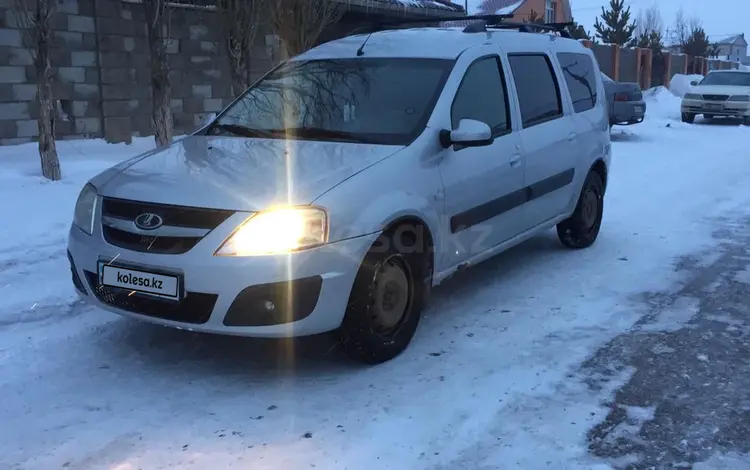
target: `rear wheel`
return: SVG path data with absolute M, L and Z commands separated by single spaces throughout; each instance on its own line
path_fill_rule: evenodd
M 682 112 L 681 117 L 682 122 L 691 124 L 693 123 L 696 116 L 695 114 L 691 113 L 683 113 Z
M 604 184 L 598 172 L 592 170 L 588 174 L 583 186 L 576 208 L 572 216 L 557 225 L 558 236 L 563 245 L 570 248 L 579 249 L 589 247 L 596 241 L 601 225 L 603 214 L 603 206 Z
M 742 121 L 745 126 L 750 126 L 750 116 L 744 116 Z
M 340 342 L 344 351 L 355 360 L 369 364 L 378 364 L 394 358 L 406 349 L 415 333 L 432 280 L 431 255 L 417 230 L 398 230 L 394 233 L 381 235 L 364 259 L 354 282 L 344 319 L 339 330 Z

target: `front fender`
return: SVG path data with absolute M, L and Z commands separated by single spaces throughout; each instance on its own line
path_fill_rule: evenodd
M 397 154 L 379 163 L 341 184 L 316 200 L 313 204 L 327 209 L 329 216 L 329 241 L 333 242 L 381 232 L 393 222 L 405 218 L 416 218 L 424 222 L 430 231 L 436 248 L 441 243 L 439 227 L 443 204 L 442 195 L 442 184 L 437 165 L 426 164 L 414 155 L 405 154 L 401 156 Z

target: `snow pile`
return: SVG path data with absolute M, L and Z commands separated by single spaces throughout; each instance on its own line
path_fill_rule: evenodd
M 679 118 L 680 110 L 680 103 L 681 99 L 672 92 L 663 86 L 659 86 L 647 90 L 644 94 L 644 98 L 647 103 L 646 119 L 650 119 L 654 118 L 661 119 L 666 119 L 670 120 Z
M 672 78 L 670 82 L 670 91 L 676 96 L 682 98 L 686 93 L 690 92 L 692 86 L 689 84 L 693 81 L 701 81 L 704 77 L 703 75 L 695 74 L 689 75 L 679 74 L 675 74 Z

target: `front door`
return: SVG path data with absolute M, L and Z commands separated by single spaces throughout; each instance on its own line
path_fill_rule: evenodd
M 453 146 L 445 150 L 445 154 L 440 167 L 445 193 L 445 219 L 442 223 L 446 241 L 441 264 L 446 268 L 470 259 L 488 249 L 519 234 L 523 229 L 522 205 L 524 196 L 524 160 L 521 154 L 518 134 L 512 131 L 510 109 L 506 84 L 500 59 L 497 52 L 477 57 L 475 52 L 473 59 L 461 58 L 470 63 L 464 65 L 466 71 L 458 87 L 450 109 L 450 118 L 452 129 L 456 129 L 461 119 L 471 119 L 488 124 L 493 131 L 494 143 L 481 147 L 467 147 Z

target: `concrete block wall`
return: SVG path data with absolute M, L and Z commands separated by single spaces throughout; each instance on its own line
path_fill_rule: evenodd
M 142 4 L 119 0 L 57 0 L 58 8 L 52 20 L 54 36 L 51 58 L 55 79 L 53 90 L 58 110 L 56 129 L 58 138 L 104 137 L 111 142 L 129 142 L 132 136 L 152 135 L 149 52 Z M 211 11 L 174 7 L 170 12 L 167 48 L 172 88 L 172 104 L 176 134 L 190 132 L 200 125 L 206 114 L 219 111 L 232 100 L 228 64 L 223 50 L 215 13 Z M 31 54 L 25 47 L 10 0 L 0 0 L 0 144 L 12 144 L 33 140 L 37 135 L 36 75 Z M 257 77 L 269 70 L 277 60 L 266 46 L 266 33 L 259 32 L 253 49 L 252 74 Z

